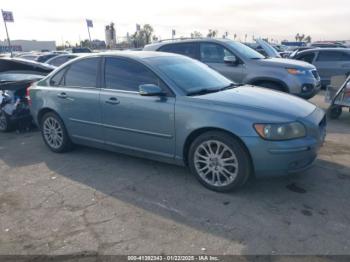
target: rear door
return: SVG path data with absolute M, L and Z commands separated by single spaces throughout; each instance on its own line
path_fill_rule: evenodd
M 169 91 L 163 82 L 151 71 L 144 65 L 134 60 L 124 58 L 112 57 L 106 57 L 104 64 L 104 87 L 101 91 L 101 95 L 100 100 L 102 112 L 102 119 L 104 127 L 105 143 L 116 148 L 136 151 L 140 153 L 152 154 L 161 157 L 170 158 L 174 157 L 175 139 L 174 120 L 175 98 Z M 160 86 L 167 95 L 163 96 L 141 96 L 138 91 L 140 84 L 154 84 Z
M 223 46 L 215 43 L 203 42 L 200 45 L 200 60 L 221 74 L 228 78 L 237 83 L 242 83 L 245 76 L 244 63 L 237 63 L 236 65 L 224 63 L 224 56 L 235 56 L 233 53 Z M 236 55 L 236 59 L 239 60 L 239 59 Z
M 57 73 L 53 78 L 52 76 L 50 85 L 54 87 L 50 93 L 52 100 L 54 100 L 57 107 L 57 111 L 63 120 L 72 139 L 96 142 L 103 142 L 103 130 L 101 126 L 101 113 L 99 105 L 100 81 L 99 75 L 101 58 L 99 57 L 90 57 L 73 63 Z

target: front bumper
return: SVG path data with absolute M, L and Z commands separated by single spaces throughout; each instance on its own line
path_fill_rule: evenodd
M 289 91 L 293 94 L 303 98 L 307 99 L 311 98 L 317 94 L 321 88 L 321 81 L 319 77 L 316 78 L 312 73 L 313 72 L 309 72 L 308 75 L 295 76 L 289 75 L 286 81 L 286 82 L 289 87 Z
M 326 117 L 324 111 L 318 108 L 314 112 L 305 118 L 297 120 L 306 125 L 307 136 L 303 138 L 285 141 L 270 141 L 264 140 L 259 137 L 242 137 L 243 141 L 247 147 L 250 153 L 254 167 L 256 177 L 273 176 L 282 176 L 303 171 L 311 167 L 317 157 L 318 151 L 324 142 L 326 134 Z
M 318 151 L 322 144 L 314 139 L 308 137 L 292 141 L 265 141 L 258 137 L 251 137 L 243 139 L 248 148 L 251 155 L 256 177 L 279 176 L 284 176 L 293 173 L 301 172 L 311 167 L 317 156 Z

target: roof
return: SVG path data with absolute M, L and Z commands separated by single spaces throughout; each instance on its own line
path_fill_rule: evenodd
M 198 42 L 217 42 L 215 43 L 222 42 L 229 42 L 233 41 L 233 40 L 226 38 L 181 38 L 179 39 L 169 39 L 156 42 L 145 46 L 144 50 L 155 50 L 159 47 L 167 44 L 178 43 Z
M 345 48 L 336 47 L 332 48 L 314 48 L 300 51 L 299 53 L 298 51 L 298 54 L 311 52 L 320 51 L 341 51 L 350 52 L 350 48 Z
M 139 59 L 144 59 L 156 57 L 162 57 L 179 56 L 179 55 L 171 53 L 158 52 L 152 51 L 109 51 L 111 52 L 95 53 L 84 55 L 84 57 L 89 56 L 117 56 L 134 58 Z

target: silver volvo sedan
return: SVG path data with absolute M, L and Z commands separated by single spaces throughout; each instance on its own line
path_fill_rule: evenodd
M 191 171 L 202 184 L 210 189 L 221 192 L 232 190 L 241 186 L 253 175 L 257 177 L 283 175 L 303 171 L 312 165 L 324 140 L 326 125 L 325 113 L 313 104 L 291 95 L 252 86 L 239 86 L 202 63 L 184 56 L 159 52 L 141 52 L 112 53 L 94 54 L 72 60 L 57 69 L 45 78 L 30 87 L 31 112 L 41 131 L 45 143 L 53 151 L 59 153 L 70 150 L 74 144 L 80 144 L 170 163 L 188 166 Z

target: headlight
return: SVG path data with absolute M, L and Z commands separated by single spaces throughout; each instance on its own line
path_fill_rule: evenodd
M 304 75 L 308 72 L 306 70 L 291 68 L 286 68 L 286 70 L 287 70 L 289 74 L 296 75 Z
M 263 139 L 270 140 L 287 140 L 299 138 L 306 136 L 306 130 L 303 124 L 302 124 L 298 122 L 291 122 L 293 123 L 277 124 L 254 124 L 254 127 L 256 131 Z

